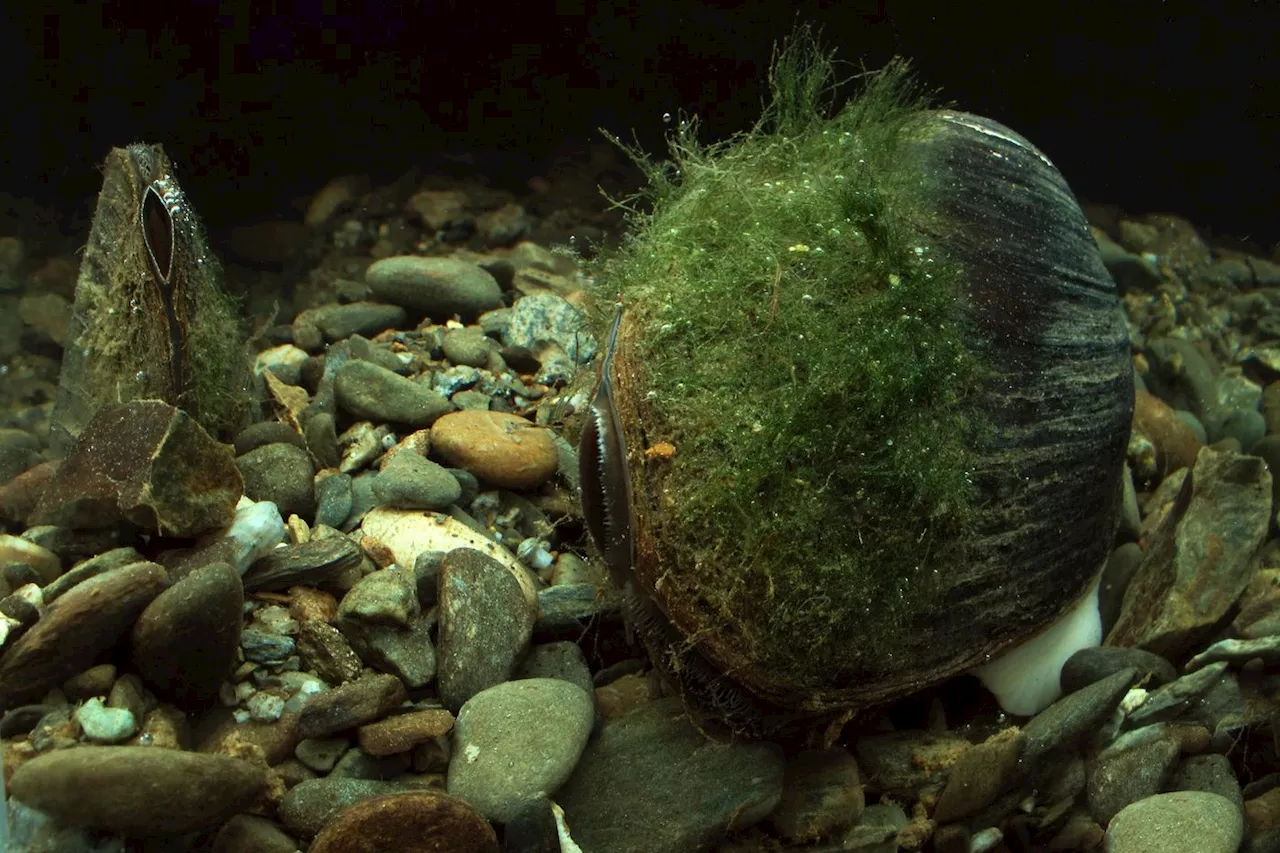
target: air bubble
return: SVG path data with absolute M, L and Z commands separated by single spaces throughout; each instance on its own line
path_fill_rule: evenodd
M 663 123 L 669 125 L 671 122 L 673 117 L 670 112 L 663 112 L 662 119 Z

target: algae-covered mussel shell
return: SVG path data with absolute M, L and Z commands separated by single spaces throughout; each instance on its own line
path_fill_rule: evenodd
M 1024 138 L 991 120 L 960 112 L 922 108 L 901 68 L 876 76 L 861 96 L 828 119 L 777 101 L 756 131 L 711 150 L 677 137 L 674 163 L 651 168 L 651 211 L 637 215 L 631 242 L 596 271 L 602 295 L 619 293 L 620 315 L 602 298 L 601 333 L 617 322 L 581 445 L 584 514 L 651 656 L 695 707 L 713 712 L 739 731 L 759 733 L 876 706 L 965 671 L 1036 633 L 1081 597 L 1113 544 L 1133 394 L 1128 336 L 1116 294 L 1076 200 L 1051 162 Z

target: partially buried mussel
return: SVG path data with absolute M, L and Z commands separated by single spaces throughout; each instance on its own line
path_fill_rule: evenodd
M 697 145 L 691 123 L 672 139 L 672 162 L 649 164 L 650 197 L 627 246 L 595 269 L 601 294 L 619 294 L 619 308 L 598 311 L 608 342 L 580 447 L 583 505 L 588 527 L 625 598 L 630 624 L 690 704 L 749 734 L 827 724 L 999 659 L 1085 600 L 1114 539 L 1133 395 L 1129 342 L 1114 290 L 1078 204 L 1050 160 L 1021 136 L 984 117 L 925 106 L 900 65 L 870 77 L 861 95 L 827 118 L 819 102 L 831 61 L 818 54 L 784 50 L 772 72 L 773 99 L 755 130 L 710 149 Z M 1097 642 L 1096 619 L 1085 618 L 1085 642 Z

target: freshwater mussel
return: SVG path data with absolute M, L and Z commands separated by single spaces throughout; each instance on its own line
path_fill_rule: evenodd
M 833 116 L 816 108 L 813 64 L 775 67 L 773 101 L 754 131 L 712 148 L 698 146 L 688 125 L 673 139 L 672 162 L 648 166 L 651 194 L 626 247 L 597 268 L 600 332 L 609 338 L 580 447 L 584 515 L 642 642 L 692 706 L 749 735 L 835 723 L 981 665 L 1039 632 L 1085 595 L 1113 543 L 1133 397 L 1129 339 L 1116 294 L 1077 201 L 1050 160 L 1022 136 L 987 118 L 923 104 L 902 68 L 889 68 Z

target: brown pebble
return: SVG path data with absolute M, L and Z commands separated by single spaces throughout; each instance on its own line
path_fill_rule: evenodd
M 947 783 L 940 796 L 933 817 L 942 824 L 971 816 L 994 801 L 1000 794 L 1012 787 L 1019 777 L 1019 760 L 1027 739 L 1019 728 L 1008 728 L 963 752 L 950 770 Z
M 1192 466 L 1202 445 L 1188 425 L 1179 418 L 1174 410 L 1166 403 L 1148 392 L 1138 391 L 1135 396 L 1133 429 L 1150 439 L 1156 449 L 1159 472 L 1165 475 L 1181 468 Z
M 89 667 L 102 652 L 111 647 L 134 622 L 142 611 L 164 588 L 167 578 L 166 570 L 156 563 L 142 562 L 111 571 L 78 584 L 48 607 L 41 619 L 0 657 L 0 693 L 10 705 L 36 699 L 50 687 Z
M 315 621 L 328 623 L 335 618 L 337 611 L 337 600 L 332 594 L 311 587 L 295 586 L 288 590 L 290 601 L 289 608 L 291 617 L 300 622 Z
M 320 832 L 310 849 L 310 853 L 458 853 L 498 853 L 499 848 L 493 828 L 466 802 L 443 792 L 427 790 L 383 795 L 364 800 L 343 811 Z
M 603 719 L 611 719 L 621 716 L 639 705 L 660 697 L 662 693 L 659 686 L 650 676 L 643 674 L 626 674 L 603 686 L 595 689 L 596 704 Z
M 267 790 L 267 767 L 231 758 L 150 747 L 120 746 L 79 746 L 40 755 L 19 767 L 10 782 L 13 796 L 67 825 L 82 826 L 141 837 L 181 834 L 217 825 L 251 805 Z
M 453 728 L 454 716 L 448 711 L 442 708 L 421 710 L 398 715 L 361 727 L 358 731 L 358 740 L 362 749 L 373 756 L 382 757 L 405 752 L 420 744 L 428 742 L 449 732 Z
M 551 431 L 514 414 L 485 410 L 463 410 L 442 416 L 431 427 L 431 444 L 435 451 L 451 465 L 467 470 L 492 485 L 514 489 L 534 489 L 554 475 L 558 466 L 558 456 Z
M 380 719 L 399 706 L 406 698 L 404 686 L 395 676 L 379 674 L 362 678 L 312 696 L 303 707 L 299 716 L 297 732 L 301 739 L 325 737 L 341 731 L 370 723 Z

